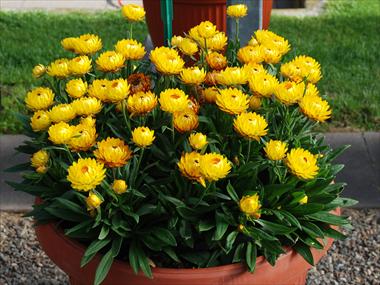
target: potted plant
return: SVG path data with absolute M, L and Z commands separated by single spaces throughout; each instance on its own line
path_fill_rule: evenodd
M 36 232 L 42 247 L 55 263 L 70 275 L 72 284 L 257 284 L 303 284 L 310 265 L 318 261 L 331 244 L 332 239 L 345 237 L 334 227 L 350 225 L 346 218 L 338 215 L 337 208 L 352 205 L 354 201 L 340 197 L 344 183 L 331 184 L 343 166 L 332 162 L 346 147 L 334 150 L 323 144 L 323 137 L 313 131 L 313 126 L 330 118 L 331 112 L 328 102 L 318 95 L 316 84 L 322 76 L 319 64 L 312 57 L 300 56 L 284 64 L 281 57 L 291 49 L 288 41 L 270 31 L 256 31 L 248 46 L 240 47 L 238 38 L 228 41 L 211 22 L 202 22 L 188 32 L 188 38 L 174 37 L 172 41 L 173 47 L 159 47 L 150 52 L 150 60 L 142 60 L 146 49 L 134 39 L 132 27 L 128 39 L 119 40 L 112 51 L 101 51 L 102 43 L 99 37 L 90 34 L 62 39 L 62 47 L 77 54 L 70 59 L 58 59 L 46 66 L 39 64 L 33 70 L 33 76 L 41 78 L 41 86 L 26 93 L 25 102 L 31 114 L 21 117 L 30 140 L 17 149 L 21 152 L 31 154 L 31 164 L 15 166 L 10 171 L 26 171 L 23 183 L 10 183 L 14 188 L 34 195 L 39 198 L 30 214 L 37 221 Z M 142 7 L 124 6 L 124 14 L 131 23 L 144 19 Z M 227 13 L 237 20 L 245 14 L 241 6 L 230 6 Z

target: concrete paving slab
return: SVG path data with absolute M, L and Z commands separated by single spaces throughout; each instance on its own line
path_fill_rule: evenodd
M 378 132 L 365 132 L 363 135 L 364 141 L 368 150 L 371 161 L 375 171 L 375 177 L 377 180 L 377 185 L 380 185 L 380 133 Z

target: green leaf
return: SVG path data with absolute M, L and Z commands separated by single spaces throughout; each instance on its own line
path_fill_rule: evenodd
M 349 224 L 349 223 L 345 217 L 338 216 L 327 212 L 318 212 L 320 213 L 316 213 L 309 215 L 305 216 L 307 217 L 314 220 L 320 221 L 326 223 L 330 225 L 345 225 Z
M 114 239 L 112 245 L 111 249 L 112 253 L 112 257 L 114 258 L 117 257 L 120 251 L 122 245 L 123 239 L 122 237 L 118 237 Z
M 19 172 L 23 171 L 32 170 L 32 168 L 30 162 L 25 163 L 19 164 L 9 168 L 5 169 L 4 172 Z
M 323 249 L 324 247 L 319 241 L 314 238 L 313 238 L 309 236 L 299 236 L 299 239 L 303 242 L 310 247 L 313 247 L 319 249 Z
M 199 267 L 203 267 L 208 263 L 206 262 L 210 259 L 210 255 L 211 255 L 209 251 L 199 251 L 197 252 L 190 252 L 180 253 L 181 257 L 182 257 L 189 262 L 198 266 Z
M 59 197 L 57 198 L 55 198 L 53 203 L 59 205 L 59 207 L 65 208 L 75 213 L 89 217 L 86 210 L 82 207 L 75 203 L 69 200 Z
M 314 238 L 320 237 L 321 238 L 325 237 L 324 236 L 324 234 L 322 230 L 316 225 L 312 223 L 307 221 L 303 221 L 302 224 L 302 230 L 306 232 L 306 233 Z
M 333 165 L 331 168 L 331 175 L 334 176 L 338 174 L 345 166 L 344 164 L 335 164 L 337 165 Z
M 84 232 L 85 233 L 90 229 L 93 222 L 92 218 L 91 220 L 87 220 L 81 223 L 80 223 L 73 227 L 65 230 L 65 235 L 70 236 L 80 232 Z
M 215 215 L 216 225 L 216 229 L 214 234 L 213 239 L 217 241 L 221 239 L 227 230 L 228 226 L 228 225 L 223 217 L 223 214 L 216 212 Z
M 226 189 L 228 193 L 234 202 L 239 203 L 239 198 L 235 190 L 231 184 L 230 181 L 229 181 L 227 185 Z
M 210 230 L 215 227 L 215 226 L 214 222 L 212 222 L 208 220 L 201 220 L 198 225 L 198 232 L 201 232 Z
M 246 261 L 248 268 L 250 272 L 254 272 L 256 264 L 257 251 L 256 244 L 253 242 L 249 242 L 247 243 L 246 254 Z
M 323 231 L 325 235 L 325 236 L 330 237 L 334 239 L 340 240 L 344 240 L 346 237 L 345 235 L 340 232 L 335 230 L 335 229 L 329 227 L 324 229 L 323 230 Z
M 178 257 L 174 250 L 171 248 L 168 247 L 163 249 L 166 254 L 172 259 L 176 262 L 178 263 L 182 263 L 181 262 Z
M 236 247 L 233 258 L 232 263 L 241 262 L 241 259 L 243 255 L 243 251 L 245 244 L 243 243 L 241 243 Z
M 352 146 L 350 145 L 344 145 L 336 149 L 330 153 L 328 155 L 328 159 L 329 161 L 333 161 L 334 160 L 346 150 Z
M 91 243 L 87 248 L 81 260 L 81 262 L 80 266 L 83 267 L 91 261 L 91 260 L 96 254 L 98 252 L 107 245 L 110 241 L 110 239 L 105 239 L 103 240 L 96 240 Z
M 311 214 L 318 212 L 321 212 L 319 211 L 324 210 L 325 206 L 323 204 L 315 203 L 309 203 L 305 204 L 299 205 L 291 209 L 287 209 L 290 213 L 296 216 L 301 216 Z
M 88 216 L 80 215 L 78 215 L 78 214 L 66 209 L 55 207 L 53 207 L 49 206 L 45 208 L 45 212 L 46 211 L 54 216 L 66 221 L 81 222 L 88 219 Z
M 265 199 L 269 201 L 273 201 L 274 199 L 278 198 L 284 194 L 293 190 L 295 186 L 294 183 L 290 183 L 292 184 L 276 184 L 268 185 L 264 186 Z
M 167 245 L 176 246 L 177 244 L 176 240 L 172 233 L 167 229 L 163 228 L 154 228 L 151 233 Z
M 99 235 L 98 239 L 101 240 L 105 239 L 108 235 L 109 231 L 109 226 L 105 225 L 103 225 L 99 234 Z
M 293 228 L 289 227 L 276 223 L 268 221 L 261 219 L 260 219 L 256 222 L 263 226 L 264 229 L 271 231 L 274 235 L 287 234 L 293 232 L 294 230 Z
M 296 217 L 290 213 L 286 211 L 282 210 L 278 210 L 278 212 L 280 212 L 288 222 L 294 226 L 295 226 L 300 229 L 301 229 L 301 225 Z
M 129 252 L 129 262 L 135 274 L 137 274 L 139 269 L 140 268 L 147 277 L 152 278 L 152 272 L 147 258 L 139 243 L 135 240 L 133 240 L 130 245 Z
M 114 259 L 112 249 L 110 249 L 102 258 L 97 268 L 95 275 L 95 279 L 94 284 L 97 285 L 101 284 L 101 283 L 106 277 L 112 265 Z
M 239 232 L 238 231 L 234 231 L 232 232 L 227 236 L 226 241 L 226 248 L 227 254 L 232 248 L 234 243 Z
M 306 261 L 313 266 L 314 266 L 314 261 L 313 256 L 310 250 L 309 246 L 308 246 L 301 242 L 297 242 L 297 243 L 294 247 L 294 248 L 305 260 Z

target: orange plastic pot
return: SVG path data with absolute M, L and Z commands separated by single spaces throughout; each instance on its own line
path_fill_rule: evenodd
M 293 250 L 289 249 L 277 261 L 276 265 L 273 267 L 262 257 L 257 258 L 256 269 L 253 274 L 248 272 L 245 265 L 241 264 L 236 264 L 206 268 L 198 269 L 185 269 L 153 268 L 153 279 L 149 279 L 141 273 L 135 275 L 130 267 L 127 263 L 120 261 L 114 262 L 107 277 L 102 284 L 113 285 L 149 285 L 153 284 L 158 285 L 233 285 L 298 285 L 305 284 L 307 273 L 311 266 L 298 254 Z M 101 258 L 99 254 L 87 265 L 83 268 L 80 268 L 80 261 L 84 253 L 85 249 L 81 244 L 65 236 L 62 231 L 55 224 L 51 224 L 40 225 L 36 227 L 36 234 L 42 248 L 55 264 L 68 274 L 72 285 L 89 285 L 93 284 L 96 268 Z M 311 249 L 316 263 L 317 263 L 330 247 L 333 241 L 332 239 L 328 239 L 325 248 L 322 250 Z

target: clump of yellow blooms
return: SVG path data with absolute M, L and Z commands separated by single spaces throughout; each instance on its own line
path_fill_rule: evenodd
M 241 85 L 246 83 L 248 79 L 245 70 L 241 68 L 237 67 L 227 67 L 227 68 L 221 71 L 216 78 L 218 83 L 222 85 Z

